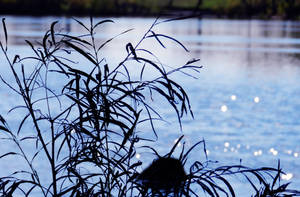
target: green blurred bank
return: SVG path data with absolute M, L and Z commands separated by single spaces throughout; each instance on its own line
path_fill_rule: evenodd
M 38 15 L 87 15 L 91 14 L 96 15 L 129 15 L 133 16 L 137 15 L 141 16 L 154 15 L 161 13 L 167 14 L 170 13 L 190 13 L 188 12 L 195 13 L 205 16 L 225 17 L 234 18 L 249 18 L 253 17 L 258 18 L 271 18 L 276 17 L 286 19 L 300 19 L 300 0 L 0 0 L 0 14 L 15 14 Z

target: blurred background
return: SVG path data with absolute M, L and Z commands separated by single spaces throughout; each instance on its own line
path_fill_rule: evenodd
M 208 15 L 239 18 L 247 18 L 251 17 L 268 18 L 277 17 L 287 19 L 299 19 L 300 7 L 300 0 L 42 0 L 0 0 L 0 13 L 5 14 L 18 14 L 41 15 L 85 15 L 89 14 L 98 15 L 142 15 L 147 16 L 160 13 L 169 14 L 172 12 L 188 12 L 197 10 L 200 15 Z

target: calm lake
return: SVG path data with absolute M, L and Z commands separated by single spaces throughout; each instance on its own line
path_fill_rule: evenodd
M 254 167 L 270 166 L 277 167 L 279 159 L 282 167 L 287 174 L 281 178 L 286 181 L 292 181 L 291 188 L 299 189 L 300 181 L 300 22 L 281 21 L 245 20 L 190 19 L 160 24 L 154 31 L 167 35 L 172 36 L 184 44 L 191 51 L 187 53 L 173 42 L 164 39 L 166 48 L 162 48 L 157 42 L 148 42 L 143 46 L 157 52 L 161 61 L 171 66 L 175 67 L 183 64 L 192 58 L 199 58 L 202 66 L 201 73 L 197 75 L 198 79 L 179 77 L 178 81 L 185 86 L 190 97 L 195 118 L 188 117 L 184 119 L 182 132 L 176 122 L 176 115 L 170 112 L 170 108 L 162 109 L 168 123 L 160 123 L 158 131 L 159 139 L 156 145 L 162 154 L 167 152 L 178 138 L 184 133 L 187 144 L 192 144 L 203 139 L 206 141 L 206 147 L 209 159 L 219 161 L 221 165 L 239 164 L 242 159 L 242 164 Z M 24 40 L 39 40 L 49 28 L 52 21 L 59 20 L 58 27 L 65 31 L 69 31 L 75 34 L 80 34 L 83 30 L 74 20 L 67 18 L 45 17 L 21 17 L 7 16 L 6 20 L 9 37 L 9 44 L 10 52 L 25 55 L 31 54 L 30 48 L 26 44 Z M 102 54 L 106 56 L 108 62 L 120 62 L 126 55 L 126 44 L 130 42 L 134 44 L 139 40 L 154 21 L 154 18 L 112 18 L 116 23 L 106 24 L 99 28 L 95 38 L 102 42 L 128 29 L 134 28 L 131 32 L 118 37 L 103 49 Z M 2 83 L 0 89 L 0 111 L 3 115 L 15 104 L 6 91 Z M 196 150 L 192 155 L 192 159 L 203 159 L 203 150 Z M 152 154 L 141 152 L 138 157 L 143 161 L 148 161 Z M 1 54 L 0 74 L 5 76 L 6 68 Z M 77 18 L 85 23 L 89 23 L 89 18 Z M 236 185 L 242 184 L 237 178 Z M 101 20 L 105 18 L 97 18 L 94 20 Z M 1 33 L 0 40 L 4 39 Z M 241 191 L 247 192 L 241 187 Z

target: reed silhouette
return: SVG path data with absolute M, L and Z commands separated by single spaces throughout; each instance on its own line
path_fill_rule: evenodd
M 151 165 L 146 168 L 138 177 L 138 179 L 141 183 L 144 188 L 144 193 L 147 193 L 150 188 L 152 195 L 164 195 L 162 194 L 168 195 L 169 193 L 173 193 L 177 196 L 183 189 L 184 183 L 186 179 L 186 175 L 183 164 L 178 159 L 170 157 L 164 158 L 166 157 L 161 157 L 154 160 Z
M 153 140 L 140 137 L 139 128 L 149 128 L 156 138 L 154 142 L 158 139 L 155 123 L 159 120 L 165 121 L 159 106 L 152 102 L 165 100 L 177 117 L 178 125 L 182 131 L 182 118 L 186 115 L 193 115 L 188 94 L 180 84 L 174 80 L 175 73 L 194 78 L 200 71 L 201 66 L 197 66 L 199 59 L 192 59 L 174 68 L 160 62 L 155 54 L 161 52 L 141 47 L 142 43 L 148 39 L 158 43 L 162 48 L 166 49 L 165 40 L 172 41 L 188 52 L 187 48 L 175 38 L 156 32 L 155 27 L 160 24 L 184 19 L 189 17 L 165 19 L 157 18 L 137 44 L 126 43 L 127 55 L 118 65 L 110 64 L 101 52 L 102 48 L 115 38 L 131 31 L 126 30 L 101 43 L 96 42 L 96 29 L 107 23 L 114 23 L 110 19 L 95 22 L 91 16 L 89 25 L 74 19 L 85 32 L 81 35 L 66 34 L 56 31 L 58 21 L 53 22 L 41 41 L 34 44 L 26 40 L 32 55 L 23 57 L 18 54 L 12 55 L 8 48 L 8 34 L 4 18 L 2 22 L 3 36 L 0 42 L 0 51 L 6 62 L 8 72 L 6 77 L 0 75 L 0 81 L 24 101 L 12 108 L 9 113 L 24 114 L 21 119 L 12 121 L 13 127 L 0 115 L 0 141 L 7 147 L 9 142 L 17 148 L 0 154 L 0 162 L 7 162 L 6 157 L 12 157 L 19 162 L 24 162 L 25 167 L 13 169 L 13 174 L 0 177 L 0 196 L 39 196 L 50 197 L 67 196 L 74 197 L 79 196 L 92 197 L 96 196 L 107 197 L 115 196 L 119 197 L 130 196 L 142 197 L 167 196 L 222 196 L 235 197 L 235 187 L 230 183 L 231 177 L 238 175 L 248 182 L 256 192 L 256 197 L 277 196 L 300 196 L 300 191 L 287 189 L 287 184 L 280 184 L 281 168 L 263 167 L 254 169 L 242 165 L 216 166 L 216 162 L 208 159 L 204 139 L 187 148 L 182 136 L 178 138 L 169 152 L 163 156 L 158 153 L 154 144 L 147 145 Z M 144 171 L 138 174 L 138 167 L 143 163 L 135 159 L 138 147 L 139 151 L 152 150 L 157 157 Z M 199 145 L 203 152 L 206 160 L 193 159 L 187 162 L 189 156 Z M 53 86 L 48 81 L 55 78 L 66 80 Z M 145 76 L 149 70 L 154 73 L 153 77 Z M 148 143 L 141 147 L 136 143 L 141 141 Z M 40 169 L 41 162 L 50 164 Z M 139 77 L 135 78 L 137 70 L 132 67 L 139 69 Z M 27 132 L 28 128 L 33 128 L 34 133 Z M 15 81 L 6 81 L 10 76 Z M 78 57 L 78 61 L 74 61 L 74 57 Z M 28 150 L 29 144 L 34 146 Z M 178 146 L 182 150 L 175 151 Z

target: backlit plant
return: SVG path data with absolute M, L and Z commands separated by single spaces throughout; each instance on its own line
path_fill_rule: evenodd
M 165 39 L 174 42 L 185 51 L 188 51 L 184 45 L 174 38 L 155 31 L 155 27 L 163 23 L 171 22 L 180 18 L 162 20 L 156 19 L 137 44 L 126 43 L 127 56 L 118 64 L 109 63 L 106 58 L 102 56 L 101 49 L 117 37 L 131 32 L 127 30 L 101 43 L 96 42 L 95 33 L 105 24 L 113 23 L 112 19 L 96 22 L 90 17 L 90 25 L 85 24 L 78 20 L 73 19 L 87 32 L 81 35 L 59 32 L 56 27 L 58 22 L 53 22 L 41 41 L 35 43 L 26 41 L 32 52 L 31 56 L 12 55 L 8 48 L 8 32 L 3 18 L 4 40 L 0 45 L 9 70 L 15 82 L 10 82 L 1 76 L 2 83 L 22 99 L 23 104 L 18 104 L 10 113 L 24 113 L 22 120 L 15 120 L 19 125 L 11 127 L 2 115 L 0 116 L 2 139 L 6 143 L 11 142 L 16 145 L 17 150 L 4 153 L 0 158 L 13 157 L 15 161 L 22 162 L 28 166 L 24 169 L 17 169 L 11 174 L 0 178 L 0 193 L 4 196 L 14 196 L 19 195 L 30 196 L 38 194 L 40 196 L 199 196 L 205 193 L 211 196 L 235 196 L 234 187 L 226 178 L 235 175 L 244 176 L 251 186 L 262 196 L 268 191 L 275 187 L 269 187 L 268 179 L 278 181 L 282 172 L 280 168 L 264 168 L 252 169 L 241 165 L 210 168 L 211 161 L 194 161 L 190 167 L 186 163 L 189 154 L 195 147 L 205 143 L 201 140 L 186 151 L 183 147 L 179 157 L 175 159 L 173 153 L 182 136 L 166 156 L 160 156 L 153 146 L 139 146 L 139 142 L 150 143 L 157 140 L 156 122 L 164 118 L 155 102 L 166 102 L 177 116 L 179 127 L 183 116 L 187 114 L 193 116 L 188 95 L 183 87 L 171 77 L 176 73 L 192 78 L 201 70 L 197 59 L 191 59 L 181 66 L 173 68 L 160 62 L 153 50 L 141 47 L 143 42 L 150 40 L 165 48 Z M 153 164 L 160 160 L 176 162 L 182 171 L 180 176 L 170 176 L 179 180 L 164 187 L 154 185 L 158 179 L 138 170 L 142 163 L 135 158 L 137 147 L 153 151 L 157 157 Z M 150 138 L 140 137 L 142 132 L 152 132 L 154 137 Z M 32 144 L 34 153 L 23 147 L 25 143 Z M 39 162 L 46 163 L 46 170 L 40 170 L 38 166 Z M 280 192 L 288 191 L 286 187 L 282 186 Z M 145 74 L 151 69 L 153 75 Z M 298 191 L 291 191 L 294 196 Z M 33 131 L 27 133 L 29 127 Z M 131 71 L 134 66 L 134 75 Z

